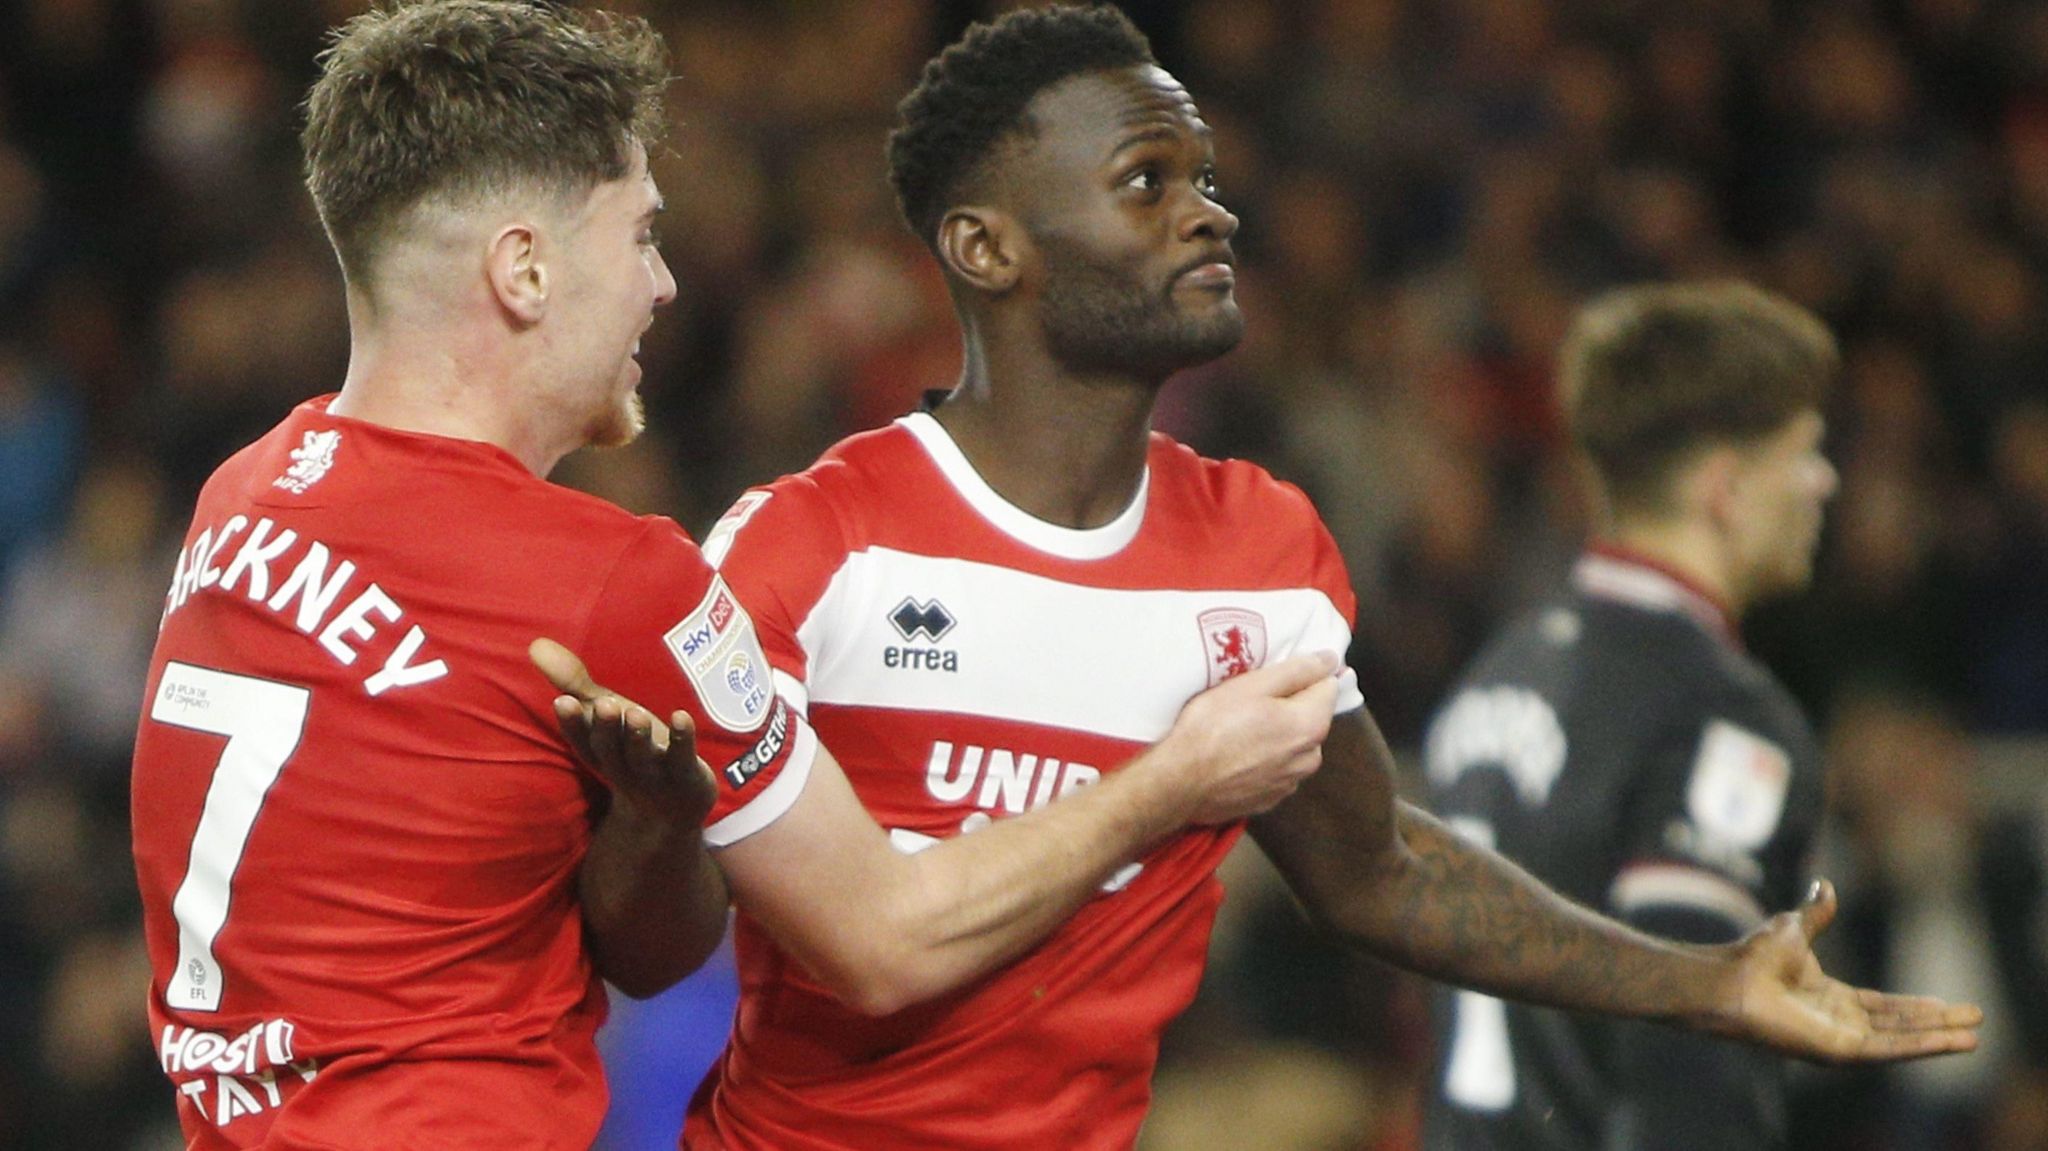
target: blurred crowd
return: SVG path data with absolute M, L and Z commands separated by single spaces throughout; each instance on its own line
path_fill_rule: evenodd
M 1847 366 L 1830 406 L 1830 453 L 1843 475 L 1814 591 L 1759 615 L 1748 638 L 1823 723 L 1837 811 L 1825 862 L 1846 896 L 1830 960 L 1864 979 L 1983 1000 L 1995 1017 L 1983 1055 L 1887 1072 L 1803 1076 L 1795 1146 L 1816 1151 L 2018 1151 L 2048 1147 L 2048 927 L 2042 909 L 2048 686 L 2048 6 L 2026 0 L 1135 0 L 1127 6 L 1215 128 L 1223 198 L 1239 215 L 1240 292 L 1251 332 L 1238 352 L 1169 386 L 1159 425 L 1210 453 L 1254 458 L 1310 491 L 1344 550 L 1361 602 L 1353 664 L 1396 748 L 1412 747 L 1434 702 L 1488 629 L 1558 581 L 1591 519 L 1549 405 L 1550 359 L 1577 302 L 1608 285 L 1653 278 L 1738 276 L 1789 294 L 1831 321 Z M 339 277 L 297 178 L 296 110 L 326 29 L 365 0 L 8 0 L 0 6 L 0 1148 L 130 1150 L 179 1146 L 140 1007 L 147 978 L 127 850 L 126 765 L 149 648 L 190 500 L 211 467 L 303 399 L 338 387 L 348 348 Z M 614 0 L 663 27 L 674 55 L 673 133 L 654 163 L 680 295 L 643 347 L 651 433 L 634 448 L 571 458 L 557 477 L 701 531 L 743 486 L 801 466 L 842 434 L 888 421 L 955 376 L 960 352 L 943 285 L 892 209 L 881 142 L 923 59 L 994 5 L 940 0 Z M 1409 1147 L 1424 1033 L 1412 984 L 1314 943 L 1256 860 L 1244 859 L 1203 1000 L 1170 1038 L 1148 1149 Z M 1985 803 L 1977 774 L 1996 747 L 2009 802 Z

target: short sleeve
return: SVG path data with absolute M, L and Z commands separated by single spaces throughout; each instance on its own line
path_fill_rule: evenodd
M 1659 934 L 1701 942 L 1729 940 L 1763 922 L 1771 891 L 1785 884 L 1774 883 L 1766 868 L 1782 854 L 1771 849 L 1783 829 L 1794 780 L 1791 751 L 1744 719 L 1738 707 L 1711 708 L 1653 738 L 1642 759 L 1633 801 L 1623 809 L 1621 864 L 1608 895 L 1610 910 L 1619 917 Z
M 816 753 L 817 741 L 797 708 L 776 691 L 772 650 L 788 647 L 758 622 L 737 593 L 706 562 L 697 547 L 670 521 L 651 517 L 617 563 L 599 593 L 581 651 L 595 679 L 665 716 L 677 708 L 688 712 L 696 725 L 697 754 L 718 776 L 721 791 L 707 821 L 706 841 L 724 847 L 768 825 L 796 802 Z
M 816 655 L 809 646 L 820 639 L 803 627 L 844 561 L 847 550 L 838 520 L 816 483 L 807 475 L 797 475 L 743 494 L 706 536 L 706 557 L 753 612 L 776 673 L 778 688 L 802 710 L 807 710 L 809 670 Z
M 1305 562 L 1305 570 L 1299 578 L 1307 588 L 1320 595 L 1320 602 L 1307 614 L 1302 633 L 1276 654 L 1280 659 L 1299 653 L 1323 650 L 1336 652 L 1342 658 L 1348 656 L 1356 621 L 1356 598 L 1345 563 L 1334 539 L 1305 493 L 1291 484 L 1275 481 L 1286 507 L 1286 516 L 1300 524 L 1294 534 L 1295 539 L 1306 538 L 1308 546 L 1297 550 Z M 1332 710 L 1339 715 L 1363 707 L 1365 700 L 1359 688 L 1356 671 L 1347 664 L 1339 672 L 1339 691 Z

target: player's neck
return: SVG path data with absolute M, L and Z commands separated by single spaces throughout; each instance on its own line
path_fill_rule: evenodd
M 1075 378 L 1044 359 L 992 360 L 970 341 L 961 385 L 934 414 L 976 471 L 1005 500 L 1036 518 L 1066 527 L 1083 529 L 1103 526 L 1127 509 L 1143 477 L 1155 388 L 1127 380 Z
M 1745 607 L 1739 581 L 1733 577 L 1733 565 L 1726 542 L 1705 525 L 1683 521 L 1666 522 L 1644 521 L 1618 523 L 1603 539 L 1619 549 L 1647 559 L 1681 577 L 1705 593 L 1734 620 L 1740 619 Z
M 566 437 L 550 435 L 535 425 L 533 408 L 508 394 L 504 379 L 482 369 L 474 358 L 462 356 L 454 342 L 390 339 L 362 336 L 352 336 L 349 367 L 342 389 L 328 409 L 331 414 L 404 431 L 491 444 L 510 453 L 535 475 L 545 477 L 557 462 L 576 445 Z

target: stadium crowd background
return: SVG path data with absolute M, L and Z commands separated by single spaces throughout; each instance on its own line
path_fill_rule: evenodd
M 1854 977 L 1984 1002 L 1992 1014 L 1982 1055 L 1878 1073 L 1802 1073 L 1794 1145 L 1804 1151 L 2037 1151 L 2048 1146 L 2048 931 L 2041 898 L 2048 735 L 2048 5 L 2011 0 L 1199 0 L 1126 5 L 1216 128 L 1224 200 L 1243 217 L 1240 291 L 1252 333 L 1237 353 L 1170 386 L 1160 425 L 1210 453 L 1251 456 L 1311 491 L 1345 552 L 1361 599 L 1353 663 L 1395 746 L 1413 751 L 1431 706 L 1487 629 L 1560 577 L 1588 521 L 1547 397 L 1552 353 L 1575 303 L 1599 288 L 1651 277 L 1743 276 L 1821 312 L 1843 337 L 1848 367 L 1831 404 L 1830 452 L 1843 474 L 1814 591 L 1757 618 L 1749 640 L 1823 722 L 1836 805 L 1824 866 L 1846 895 L 1829 961 Z M 297 177 L 296 110 L 325 29 L 362 0 L 5 0 L 0 23 L 0 1148 L 130 1151 L 179 1145 L 141 1010 L 147 977 L 127 849 L 126 767 L 144 670 L 184 514 L 208 470 L 302 399 L 338 386 L 347 352 L 339 279 Z M 650 435 L 632 449 L 572 459 L 559 477 L 701 532 L 742 486 L 799 467 L 840 435 L 893 418 L 956 371 L 957 337 L 936 271 L 893 215 L 881 141 L 922 60 L 988 6 L 923 0 L 616 0 L 663 27 L 674 53 L 673 134 L 656 165 L 680 297 L 645 342 Z M 1150 1150 L 1408 1148 L 1425 1044 L 1418 985 L 1314 944 L 1255 860 L 1237 860 L 1208 990 L 1168 1043 Z M 668 1121 L 726 1022 L 716 970 L 678 1001 L 621 1010 L 612 1049 L 658 1051 L 681 1029 L 694 1047 L 622 1080 L 612 1151 L 664 1145 L 633 1130 Z M 432 509 L 392 507 L 392 531 L 432 530 Z

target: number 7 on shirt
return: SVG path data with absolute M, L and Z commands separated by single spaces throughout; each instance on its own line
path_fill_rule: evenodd
M 223 976 L 212 949 L 229 913 L 231 884 L 263 801 L 302 738 L 311 695 L 306 688 L 174 662 L 168 663 L 151 704 L 151 720 L 228 738 L 216 764 L 192 842 L 186 873 L 173 898 L 173 914 L 179 926 L 179 953 L 175 971 L 166 990 L 166 1005 L 176 1010 L 211 1013 L 220 1010 Z

